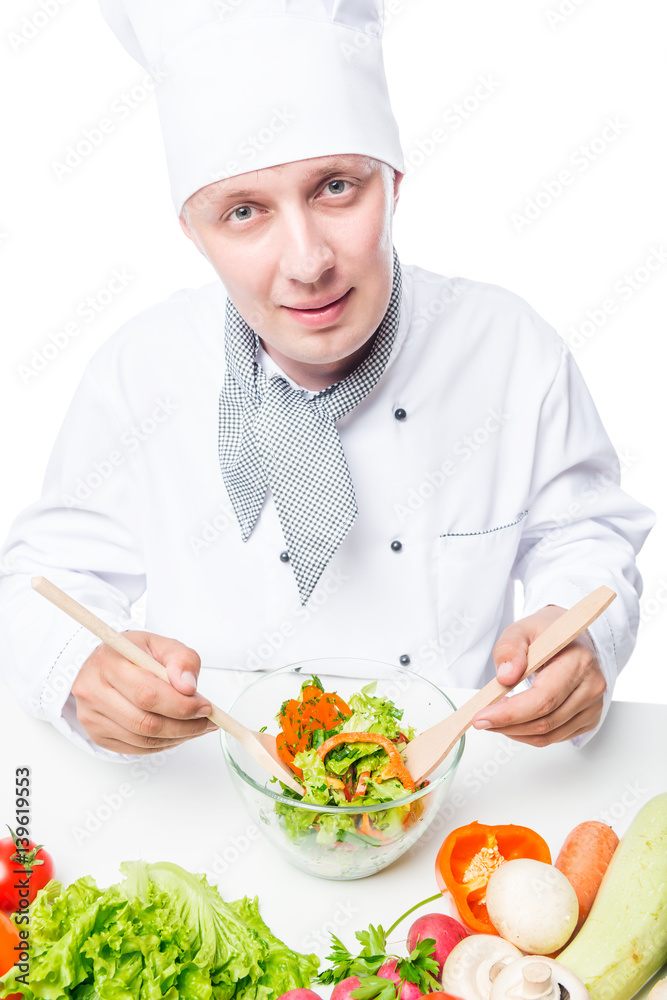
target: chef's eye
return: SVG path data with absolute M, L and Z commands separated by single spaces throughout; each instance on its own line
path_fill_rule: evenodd
M 344 185 L 348 185 L 348 181 L 341 179 L 335 179 L 327 183 L 327 188 L 330 189 L 337 188 L 330 193 L 338 194 L 345 193 L 342 186 Z
M 252 208 L 249 206 L 240 206 L 235 209 L 231 212 L 230 218 L 234 218 L 238 221 L 244 221 L 250 218 L 250 213 L 252 212 Z

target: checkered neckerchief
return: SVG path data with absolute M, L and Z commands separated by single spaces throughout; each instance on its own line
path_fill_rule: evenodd
M 245 541 L 249 538 L 269 487 L 273 496 L 302 603 L 306 603 L 328 563 L 355 520 L 358 511 L 354 489 L 335 421 L 359 404 L 379 380 L 387 364 L 398 327 L 402 286 L 401 268 L 395 248 L 393 252 L 393 286 L 388 308 L 374 335 L 373 346 L 365 360 L 346 377 L 307 399 L 301 390 L 295 390 L 278 373 L 268 377 L 256 359 L 260 340 L 227 297 L 225 336 L 226 372 L 219 403 L 219 457 L 223 479 Z

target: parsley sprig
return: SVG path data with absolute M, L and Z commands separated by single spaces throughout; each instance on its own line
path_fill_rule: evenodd
M 356 932 L 355 936 L 362 946 L 360 953 L 354 957 L 340 939 L 332 934 L 332 948 L 327 960 L 332 963 L 332 968 L 324 970 L 318 977 L 317 982 L 327 985 L 337 983 L 351 976 L 358 976 L 361 985 L 350 994 L 355 1000 L 396 1000 L 401 997 L 403 985 L 407 982 L 417 985 L 423 993 L 438 987 L 437 979 L 438 965 L 433 956 L 435 949 L 435 939 L 429 938 L 419 942 L 407 959 L 387 953 L 386 933 L 382 927 L 370 925 L 367 931 Z M 397 960 L 396 971 L 401 979 L 397 982 L 376 976 L 381 967 L 392 958 Z

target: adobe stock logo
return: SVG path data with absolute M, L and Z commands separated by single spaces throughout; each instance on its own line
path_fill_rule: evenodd
M 520 235 L 542 217 L 547 210 L 564 195 L 591 166 L 598 162 L 630 127 L 616 115 L 607 117 L 597 134 L 578 146 L 569 154 L 567 164 L 552 177 L 542 181 L 540 188 L 534 195 L 526 200 L 522 211 L 511 212 L 510 219 L 516 233 Z
M 51 169 L 59 182 L 68 177 L 101 147 L 110 135 L 116 131 L 119 124 L 127 120 L 154 93 L 156 88 L 165 78 L 164 73 L 160 72 L 153 76 L 149 73 L 144 74 L 141 79 L 129 89 L 125 90 L 114 99 L 107 114 L 98 119 L 96 123 L 85 127 L 79 136 L 67 145 L 60 159 L 51 160 Z
M 30 358 L 16 367 L 24 385 L 28 385 L 34 378 L 50 366 L 70 345 L 72 341 L 81 335 L 86 326 L 94 322 L 99 315 L 106 310 L 134 279 L 134 275 L 129 272 L 126 267 L 114 268 L 106 282 L 92 293 L 81 299 L 74 308 L 75 317 L 47 335 L 47 340 L 38 347 L 32 346 L 30 353 Z
M 15 54 L 20 51 L 43 31 L 60 12 L 63 6 L 67 5 L 70 0 L 39 0 L 38 8 L 30 15 L 24 16 L 17 30 L 7 33 L 7 39 Z

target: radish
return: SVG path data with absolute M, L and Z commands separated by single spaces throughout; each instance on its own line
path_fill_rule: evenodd
M 343 980 L 336 985 L 331 996 L 331 1000 L 351 1000 L 350 995 L 352 991 L 357 989 L 360 985 L 359 977 L 353 976 Z
M 396 982 L 400 982 L 400 976 L 396 970 L 398 960 L 392 959 L 381 966 L 376 975 L 380 978 L 384 978 Z M 408 982 L 404 982 L 400 991 L 400 1000 L 418 1000 L 425 995 L 420 990 L 417 985 Z
M 291 990 L 281 995 L 277 1000 L 323 1000 L 319 995 L 308 989 L 302 988 Z
M 409 954 L 415 949 L 417 942 L 430 938 L 435 940 L 435 949 L 432 956 L 438 964 L 438 970 L 436 978 L 441 979 L 444 963 L 450 952 L 458 942 L 470 934 L 460 922 L 449 916 L 439 913 L 431 913 L 420 917 L 411 926 L 407 936 L 407 948 Z

